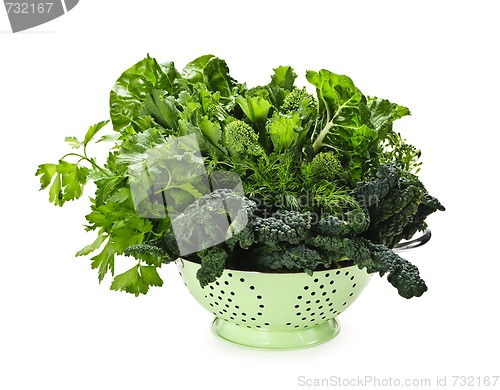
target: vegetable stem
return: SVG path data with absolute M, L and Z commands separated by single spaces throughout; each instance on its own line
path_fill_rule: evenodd
M 327 124 L 321 131 L 314 141 L 313 146 L 314 153 L 318 153 L 319 149 L 323 146 L 323 141 L 326 136 L 332 128 L 333 126 L 333 122 L 331 121 L 327 123 Z
M 84 160 L 88 162 L 94 167 L 101 171 L 101 172 L 107 176 L 109 176 L 108 172 L 107 172 L 97 164 L 86 156 L 76 153 L 68 153 L 61 158 L 61 160 L 63 160 L 67 157 L 72 156 L 78 157 L 81 159 L 78 161 Z

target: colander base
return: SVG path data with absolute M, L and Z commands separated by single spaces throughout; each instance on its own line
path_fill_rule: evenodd
M 267 328 L 248 328 L 216 317 L 212 324 L 212 329 L 215 334 L 221 338 L 234 344 L 251 348 L 267 350 L 284 350 L 299 349 L 314 346 L 328 341 L 338 334 L 340 327 L 335 319 L 331 319 L 318 325 L 299 329 L 279 331 Z

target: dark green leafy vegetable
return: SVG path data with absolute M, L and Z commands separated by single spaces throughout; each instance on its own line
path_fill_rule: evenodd
M 394 128 L 394 121 L 411 114 L 407 108 L 385 99 L 364 95 L 349 77 L 324 70 L 306 72 L 306 78 L 316 91 L 315 95 L 295 85 L 296 75 L 290 65 L 274 68 L 269 84 L 249 88 L 231 77 L 225 61 L 212 55 L 205 55 L 190 62 L 179 72 L 172 62 L 161 64 L 148 56 L 121 74 L 110 93 L 110 117 L 114 132 L 100 137 L 96 142 L 109 142 L 109 152 L 103 164 L 88 155 L 88 147 L 108 121 L 100 122 L 89 128 L 83 138 L 68 136 L 65 140 L 73 151 L 53 163 L 41 164 L 35 174 L 40 177 L 41 189 L 47 189 L 50 202 L 58 206 L 81 197 L 88 182 L 96 184 L 85 229 L 96 233 L 94 240 L 78 252 L 78 257 L 92 254 L 91 267 L 97 270 L 100 282 L 109 272 L 115 277 L 110 288 L 138 295 L 147 293 L 150 287 L 163 285 L 157 269 L 181 257 L 198 262 L 200 266 L 197 276 L 202 286 L 215 281 L 227 267 L 278 272 L 312 272 L 325 267 L 335 268 L 355 264 L 371 273 L 387 274 L 389 282 L 406 298 L 421 295 L 427 288 L 415 267 L 389 249 L 426 227 L 427 215 L 444 208 L 426 189 L 416 175 L 420 167 L 420 150 L 406 142 Z M 133 257 L 138 263 L 120 275 L 114 275 L 118 254 Z

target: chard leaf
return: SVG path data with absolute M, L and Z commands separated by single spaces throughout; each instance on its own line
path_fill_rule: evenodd
M 155 89 L 151 93 L 145 100 L 143 105 L 140 110 L 140 115 L 148 115 L 152 117 L 156 123 L 166 129 L 178 130 L 178 122 L 180 113 L 176 106 L 174 96 L 165 96 L 165 92 L 160 90 Z
M 373 128 L 377 131 L 379 140 L 383 140 L 387 138 L 387 136 L 392 130 L 393 122 L 402 117 L 411 114 L 408 108 L 391 102 L 385 99 L 381 99 L 376 97 L 367 97 L 368 102 L 367 107 L 369 111 L 370 117 L 369 119 Z
M 137 63 L 127 70 L 119 77 L 110 93 L 110 114 L 113 127 L 115 131 L 123 132 L 130 125 L 137 129 L 141 128 L 137 122 L 140 116 L 140 110 L 143 104 L 146 99 L 154 89 L 159 89 L 167 92 L 172 95 L 177 96 L 182 87 L 179 81 L 179 75 L 172 62 L 162 65 L 158 64 L 156 60 L 148 56 L 148 57 Z
M 202 82 L 211 92 L 219 92 L 222 97 L 227 98 L 231 96 L 235 82 L 229 75 L 229 70 L 225 61 L 219 58 L 209 54 L 200 57 L 187 64 L 182 72 L 182 76 L 186 79 L 189 84 L 195 85 Z

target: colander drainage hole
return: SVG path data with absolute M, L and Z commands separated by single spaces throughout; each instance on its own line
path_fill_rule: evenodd
M 309 286 L 304 286 L 304 290 L 308 290 L 309 288 Z
M 289 322 L 285 324 L 287 325 L 285 326 L 290 326 L 292 324 Z
M 306 304 L 310 304 L 311 302 L 312 301 L 308 300 L 307 299 Z
M 260 303 L 259 308 L 264 308 L 264 306 L 265 305 L 261 304 Z
M 244 283 L 245 281 L 245 279 L 244 278 L 240 278 L 240 282 Z
M 299 308 L 301 306 L 297 304 L 298 305 L 293 306 L 296 308 Z
M 250 289 L 253 290 L 256 288 L 254 286 L 250 286 Z

